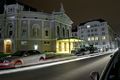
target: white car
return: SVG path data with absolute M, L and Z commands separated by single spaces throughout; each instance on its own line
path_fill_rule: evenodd
M 4 57 L 0 59 L 0 68 L 11 68 L 25 65 L 35 64 L 42 60 L 42 61 L 46 59 L 46 55 L 36 50 L 30 50 L 26 51 L 18 51 L 13 54 L 12 55 L 8 57 Z

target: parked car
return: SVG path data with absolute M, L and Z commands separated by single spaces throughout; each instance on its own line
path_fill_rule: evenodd
M 78 56 L 83 55 L 89 54 L 91 52 L 87 49 L 85 48 L 81 48 L 77 50 L 75 54 L 76 55 Z
M 113 54 L 115 55 L 111 55 L 111 58 L 105 69 L 103 71 L 101 75 L 100 76 L 98 72 L 92 72 L 90 75 L 91 79 L 94 80 L 120 80 L 120 50 L 118 50 L 118 51 Z
M 46 57 L 45 54 L 43 54 L 40 52 L 36 50 L 29 50 L 27 51 L 18 51 L 13 54 L 10 56 L 5 57 L 1 58 L 0 59 L 0 68 L 13 68 L 25 65 L 27 65 L 39 62 L 41 60 L 45 60 Z

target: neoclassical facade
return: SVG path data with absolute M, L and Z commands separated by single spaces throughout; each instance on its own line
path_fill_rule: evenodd
M 15 4 L 5 5 L 4 8 L 4 13 L 2 14 L 0 14 L 0 51 L 9 53 L 10 52 L 14 52 L 17 50 L 24 50 L 33 49 L 37 49 L 42 52 L 46 52 L 44 51 L 50 52 L 48 51 L 56 52 L 56 43 L 58 39 L 63 39 L 71 37 L 71 30 L 73 22 L 72 21 L 66 14 L 62 5 L 59 12 L 46 13 L 42 12 L 26 11 L 24 10 L 24 6 L 17 3 Z

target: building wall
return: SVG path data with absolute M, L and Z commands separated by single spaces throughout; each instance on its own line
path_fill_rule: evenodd
M 79 38 L 85 40 L 86 41 L 91 45 L 93 45 L 99 48 L 110 48 L 111 46 L 110 41 L 111 43 L 111 38 L 110 37 L 114 36 L 110 34 L 114 34 L 110 32 L 112 31 L 109 30 L 109 24 L 108 26 L 107 22 L 103 21 L 104 22 L 96 21 L 90 21 L 85 23 L 84 24 L 79 26 L 78 29 L 78 34 Z
M 0 17 L 3 17 L 4 19 L 1 18 L 0 21 L 0 25 L 4 24 L 4 26 L 2 28 L 6 31 L 3 34 L 4 37 L 0 39 L 2 40 L 0 40 L 4 45 L 4 40 L 8 39 L 12 41 L 12 45 L 11 43 L 12 48 L 12 52 L 14 52 L 18 50 L 24 50 L 35 49 L 37 47 L 39 51 L 44 52 L 48 51 L 49 52 L 56 52 L 56 42 L 58 39 L 67 38 L 71 36 L 71 26 L 73 22 L 71 20 L 64 12 L 55 12 L 51 14 L 46 13 L 42 12 L 41 12 L 23 11 L 23 7 L 21 5 L 17 4 L 14 4 L 10 5 L 6 5 L 5 8 L 5 13 L 0 15 Z M 4 51 L 2 48 L 1 51 Z M 4 48 L 1 44 L 0 46 L 2 46 Z
M 66 53 L 70 54 L 72 50 L 75 50 L 76 48 L 80 48 L 80 44 L 84 43 L 79 39 L 70 38 L 68 39 L 61 39 L 56 41 L 56 52 L 59 53 Z

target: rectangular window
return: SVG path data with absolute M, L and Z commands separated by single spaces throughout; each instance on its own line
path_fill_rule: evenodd
M 98 40 L 98 37 L 95 37 L 95 40 Z
M 12 31 L 9 31 L 9 37 L 12 37 L 13 33 Z
M 90 30 L 87 31 L 90 32 Z
M 103 46 L 104 45 L 107 43 L 103 42 Z
M 23 29 L 21 34 L 22 38 L 23 36 L 26 37 L 27 35 L 27 31 L 24 29 Z
M 100 29 L 103 31 L 106 29 L 104 28 Z
M 48 31 L 46 29 L 45 34 L 45 36 L 48 36 Z
M 98 45 L 98 42 L 96 42 L 95 45 Z
M 93 32 L 93 29 L 91 29 L 91 32 Z
M 2 38 L 2 34 L 0 32 L 0 40 Z
M 94 37 L 91 37 L 91 40 L 94 40 Z
M 102 32 L 102 35 L 105 35 L 105 32 Z
M 106 38 L 106 36 L 102 36 L 102 39 L 105 40 Z
M 89 36 L 88 41 L 91 41 L 90 37 Z
M 95 29 L 95 32 L 97 32 L 97 29 Z

